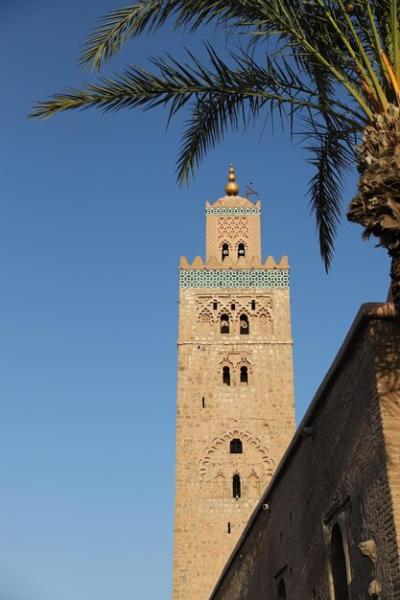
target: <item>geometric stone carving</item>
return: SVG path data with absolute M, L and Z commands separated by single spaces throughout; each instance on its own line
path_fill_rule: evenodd
M 200 270 L 179 269 L 179 284 L 181 288 L 287 288 L 289 285 L 289 269 L 276 269 L 272 270 L 258 269 L 243 269 L 239 270 L 233 269 L 226 270 L 222 269 L 204 269 Z
M 235 427 L 212 440 L 212 441 L 206 450 L 200 462 L 200 473 L 201 477 L 204 477 L 207 471 L 207 467 L 212 460 L 213 456 L 223 446 L 228 447 L 230 440 L 238 438 L 242 441 L 244 448 L 244 452 L 246 452 L 246 447 L 250 446 L 256 450 L 259 456 L 260 463 L 262 463 L 267 474 L 271 477 L 275 465 L 267 448 L 261 444 L 260 440 L 249 432 Z
M 243 216 L 256 215 L 260 215 L 260 208 L 252 208 L 228 207 L 226 208 L 206 208 L 206 215 L 225 216 Z
M 249 235 L 248 226 L 246 217 L 242 217 L 235 219 L 222 217 L 218 219 L 218 239 L 220 240 L 226 238 L 232 241 L 237 241 L 241 238 L 247 240 Z
M 251 334 L 263 336 L 273 333 L 272 320 L 272 300 L 270 295 L 263 296 L 257 295 L 255 301 L 255 296 L 251 294 L 245 295 L 240 294 L 233 296 L 230 294 L 225 297 L 220 296 L 217 302 L 214 297 L 210 295 L 204 296 L 198 296 L 196 300 L 196 308 L 197 310 L 196 319 L 199 326 L 197 330 L 200 335 L 204 337 L 214 335 L 220 335 L 220 323 L 221 317 L 225 316 L 228 318 L 230 326 L 229 335 L 237 335 L 240 331 L 240 323 L 241 317 L 246 316 L 250 325 Z

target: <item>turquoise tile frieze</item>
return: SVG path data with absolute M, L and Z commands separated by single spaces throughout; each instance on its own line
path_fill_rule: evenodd
M 206 208 L 206 215 L 227 216 L 232 216 L 253 215 L 260 215 L 260 208 L 242 208 L 238 207 L 232 208 L 227 207 L 223 208 Z
M 244 288 L 248 287 L 261 288 L 285 288 L 289 286 L 289 273 L 288 269 L 242 269 L 238 270 L 228 269 L 179 269 L 179 281 L 180 287 L 187 288 Z

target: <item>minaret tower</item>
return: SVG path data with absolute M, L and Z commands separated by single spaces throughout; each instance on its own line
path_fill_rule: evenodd
M 294 429 L 293 371 L 287 257 L 283 257 L 278 264 L 270 257 L 262 263 L 260 231 L 260 204 L 240 196 L 232 164 L 224 196 L 212 204 L 206 202 L 206 259 L 196 257 L 191 264 L 182 256 L 180 263 L 176 460 L 176 490 L 175 503 L 173 600 L 208 600 L 221 571 L 290 440 Z

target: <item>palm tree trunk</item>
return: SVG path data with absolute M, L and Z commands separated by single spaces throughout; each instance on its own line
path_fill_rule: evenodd
M 400 315 L 400 108 L 390 105 L 387 112 L 375 115 L 373 121 L 365 128 L 358 155 L 360 178 L 357 196 L 351 201 L 347 215 L 349 220 L 359 223 L 364 227 L 363 237 L 368 238 L 372 235 L 379 239 L 379 245 L 386 248 L 392 260 L 390 275 L 393 301 Z
M 391 293 L 392 299 L 396 309 L 397 313 L 400 314 L 400 252 L 396 252 L 396 254 L 392 256 L 390 273 L 391 279 Z

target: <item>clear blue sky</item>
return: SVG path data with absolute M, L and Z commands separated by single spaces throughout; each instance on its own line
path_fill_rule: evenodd
M 300 419 L 330 364 L 361 302 L 383 300 L 387 294 L 389 262 L 383 251 L 361 241 L 359 227 L 342 222 L 331 274 L 326 275 L 319 257 L 314 222 L 310 217 L 305 194 L 309 169 L 300 150 L 277 129 L 272 137 L 268 129 L 260 141 L 260 128 L 230 136 L 205 161 L 189 189 L 177 188 L 174 171 L 182 123 L 179 118 L 166 133 L 164 110 L 106 115 L 93 111 L 64 115 L 40 124 L 25 119 L 33 102 L 68 85 L 77 85 L 91 76 L 76 64 L 81 43 L 97 16 L 123 4 L 118 0 L 0 0 L 0 54 L 2 58 L 1 128 L 0 303 L 0 600 L 164 600 L 170 598 L 173 501 L 178 258 L 182 253 L 191 258 L 204 252 L 204 202 L 222 196 L 229 161 L 234 160 L 242 190 L 251 180 L 263 199 L 263 254 L 290 256 L 297 414 Z M 143 63 L 149 54 L 161 54 L 165 49 L 181 57 L 183 43 L 200 52 L 202 38 L 207 37 L 223 48 L 223 33 L 212 30 L 192 37 L 163 32 L 131 43 L 111 68 L 131 62 Z M 355 191 L 355 178 L 349 177 L 345 196 L 350 200 Z

